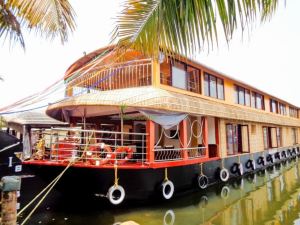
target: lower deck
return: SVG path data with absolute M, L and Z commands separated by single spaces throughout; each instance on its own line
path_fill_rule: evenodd
M 110 169 L 115 167 L 127 169 L 164 168 L 196 164 L 233 157 L 241 158 L 245 155 L 252 155 L 256 153 L 266 154 L 271 151 L 279 151 L 297 146 L 299 133 L 299 128 L 226 119 L 207 116 L 189 115 L 182 113 L 174 113 L 143 111 L 136 111 L 121 115 L 104 116 L 88 118 L 73 118 L 70 128 L 34 129 L 23 135 L 24 148 L 23 155 L 24 163 L 28 164 L 65 166 L 71 163 L 73 167 L 104 168 Z

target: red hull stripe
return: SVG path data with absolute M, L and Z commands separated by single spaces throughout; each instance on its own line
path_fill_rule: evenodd
M 129 164 L 131 163 L 119 165 L 118 166 L 119 169 L 145 169 L 154 168 L 152 169 L 160 168 L 164 168 L 182 166 L 197 164 L 220 159 L 219 157 L 214 157 L 216 158 L 200 158 L 181 161 L 159 162 L 154 162 L 151 164 L 147 163 L 141 164 L 142 163 Z M 23 164 L 27 165 L 48 166 L 60 166 L 65 167 L 70 163 L 68 162 L 60 162 L 41 160 L 33 160 L 31 161 L 24 161 Z M 84 168 L 99 169 L 114 169 L 114 165 L 112 164 L 99 165 L 99 166 L 88 164 L 83 163 L 79 162 L 80 163 L 75 163 L 72 167 Z

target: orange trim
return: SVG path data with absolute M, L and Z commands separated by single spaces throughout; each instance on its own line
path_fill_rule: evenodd
M 151 165 L 154 161 L 154 153 L 155 137 L 155 125 L 153 121 L 149 120 L 147 120 L 146 125 L 146 132 L 148 135 L 146 136 L 147 146 L 146 150 L 147 152 L 147 162 L 151 163 L 149 164 Z
M 219 118 L 215 118 L 215 133 L 217 148 L 217 154 L 218 158 L 220 155 L 220 151 L 219 153 L 220 149 L 219 146 L 220 142 L 219 131 Z
M 209 157 L 208 146 L 208 124 L 207 117 L 201 117 L 202 122 L 203 124 L 202 129 L 203 139 L 204 143 L 203 143 L 206 149 L 206 155 L 207 159 Z
M 180 148 L 182 148 L 186 149 L 188 147 L 187 144 L 187 120 L 185 119 L 181 121 L 179 126 L 180 140 L 181 140 L 180 144 Z M 183 150 L 183 159 L 186 160 L 188 159 L 188 154 L 186 150 Z
M 204 157 L 202 158 L 197 158 L 193 159 L 176 161 L 164 162 L 157 162 L 153 163 L 150 165 L 146 163 L 142 164 L 143 163 L 126 164 L 122 165 L 118 165 L 118 169 L 124 169 L 139 170 L 153 168 L 153 169 L 162 168 L 172 167 L 183 166 L 202 163 L 221 159 L 219 157 L 209 158 L 209 159 Z M 58 166 L 65 167 L 70 163 L 65 161 L 63 162 L 51 161 L 39 160 L 35 160 L 33 161 L 24 161 L 21 163 L 26 165 L 47 166 Z M 109 164 L 96 166 L 96 165 L 87 164 L 80 162 L 78 162 L 71 166 L 73 167 L 80 168 L 101 169 L 114 169 L 114 165 L 113 164 Z

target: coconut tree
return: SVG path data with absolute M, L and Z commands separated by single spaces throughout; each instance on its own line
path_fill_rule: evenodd
M 33 30 L 37 33 L 46 38 L 52 38 L 59 36 L 63 44 L 68 39 L 69 33 L 75 29 L 74 11 L 67 0 L 0 0 L 0 39 L 4 40 L 9 39 L 10 43 L 20 43 L 25 48 L 25 44 L 23 36 L 23 29 Z
M 257 19 L 263 22 L 271 18 L 278 6 L 278 0 L 126 0 L 124 7 L 117 19 L 117 24 L 113 32 L 112 41 L 118 40 L 118 49 L 134 48 L 143 52 L 147 55 L 157 56 L 160 50 L 169 54 L 174 52 L 182 54 L 186 56 L 193 56 L 197 51 L 201 50 L 205 47 L 209 49 L 213 48 L 218 43 L 219 31 L 222 26 L 224 35 L 226 42 L 230 40 L 235 30 L 239 27 L 243 30 L 250 28 Z

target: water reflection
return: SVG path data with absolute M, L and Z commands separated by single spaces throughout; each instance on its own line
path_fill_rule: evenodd
M 180 224 L 197 225 L 201 224 L 206 225 L 257 225 L 261 224 L 268 225 L 277 225 L 300 224 L 299 214 L 300 208 L 299 162 L 292 161 L 283 165 L 276 165 L 256 174 L 250 174 L 241 179 L 235 180 L 230 183 L 210 188 L 204 192 L 191 193 L 181 196 L 177 196 L 174 200 L 166 202 L 159 201 L 143 203 L 144 202 L 133 203 L 117 208 L 111 206 L 102 199 L 88 198 L 80 199 L 82 192 L 72 198 L 63 198 L 57 193 L 53 193 L 51 197 L 32 218 L 31 224 L 86 224 L 90 225 L 95 224 L 117 224 L 124 221 L 132 220 L 140 224 L 158 225 L 156 224 L 171 225 Z M 27 201 L 23 198 L 24 203 Z

